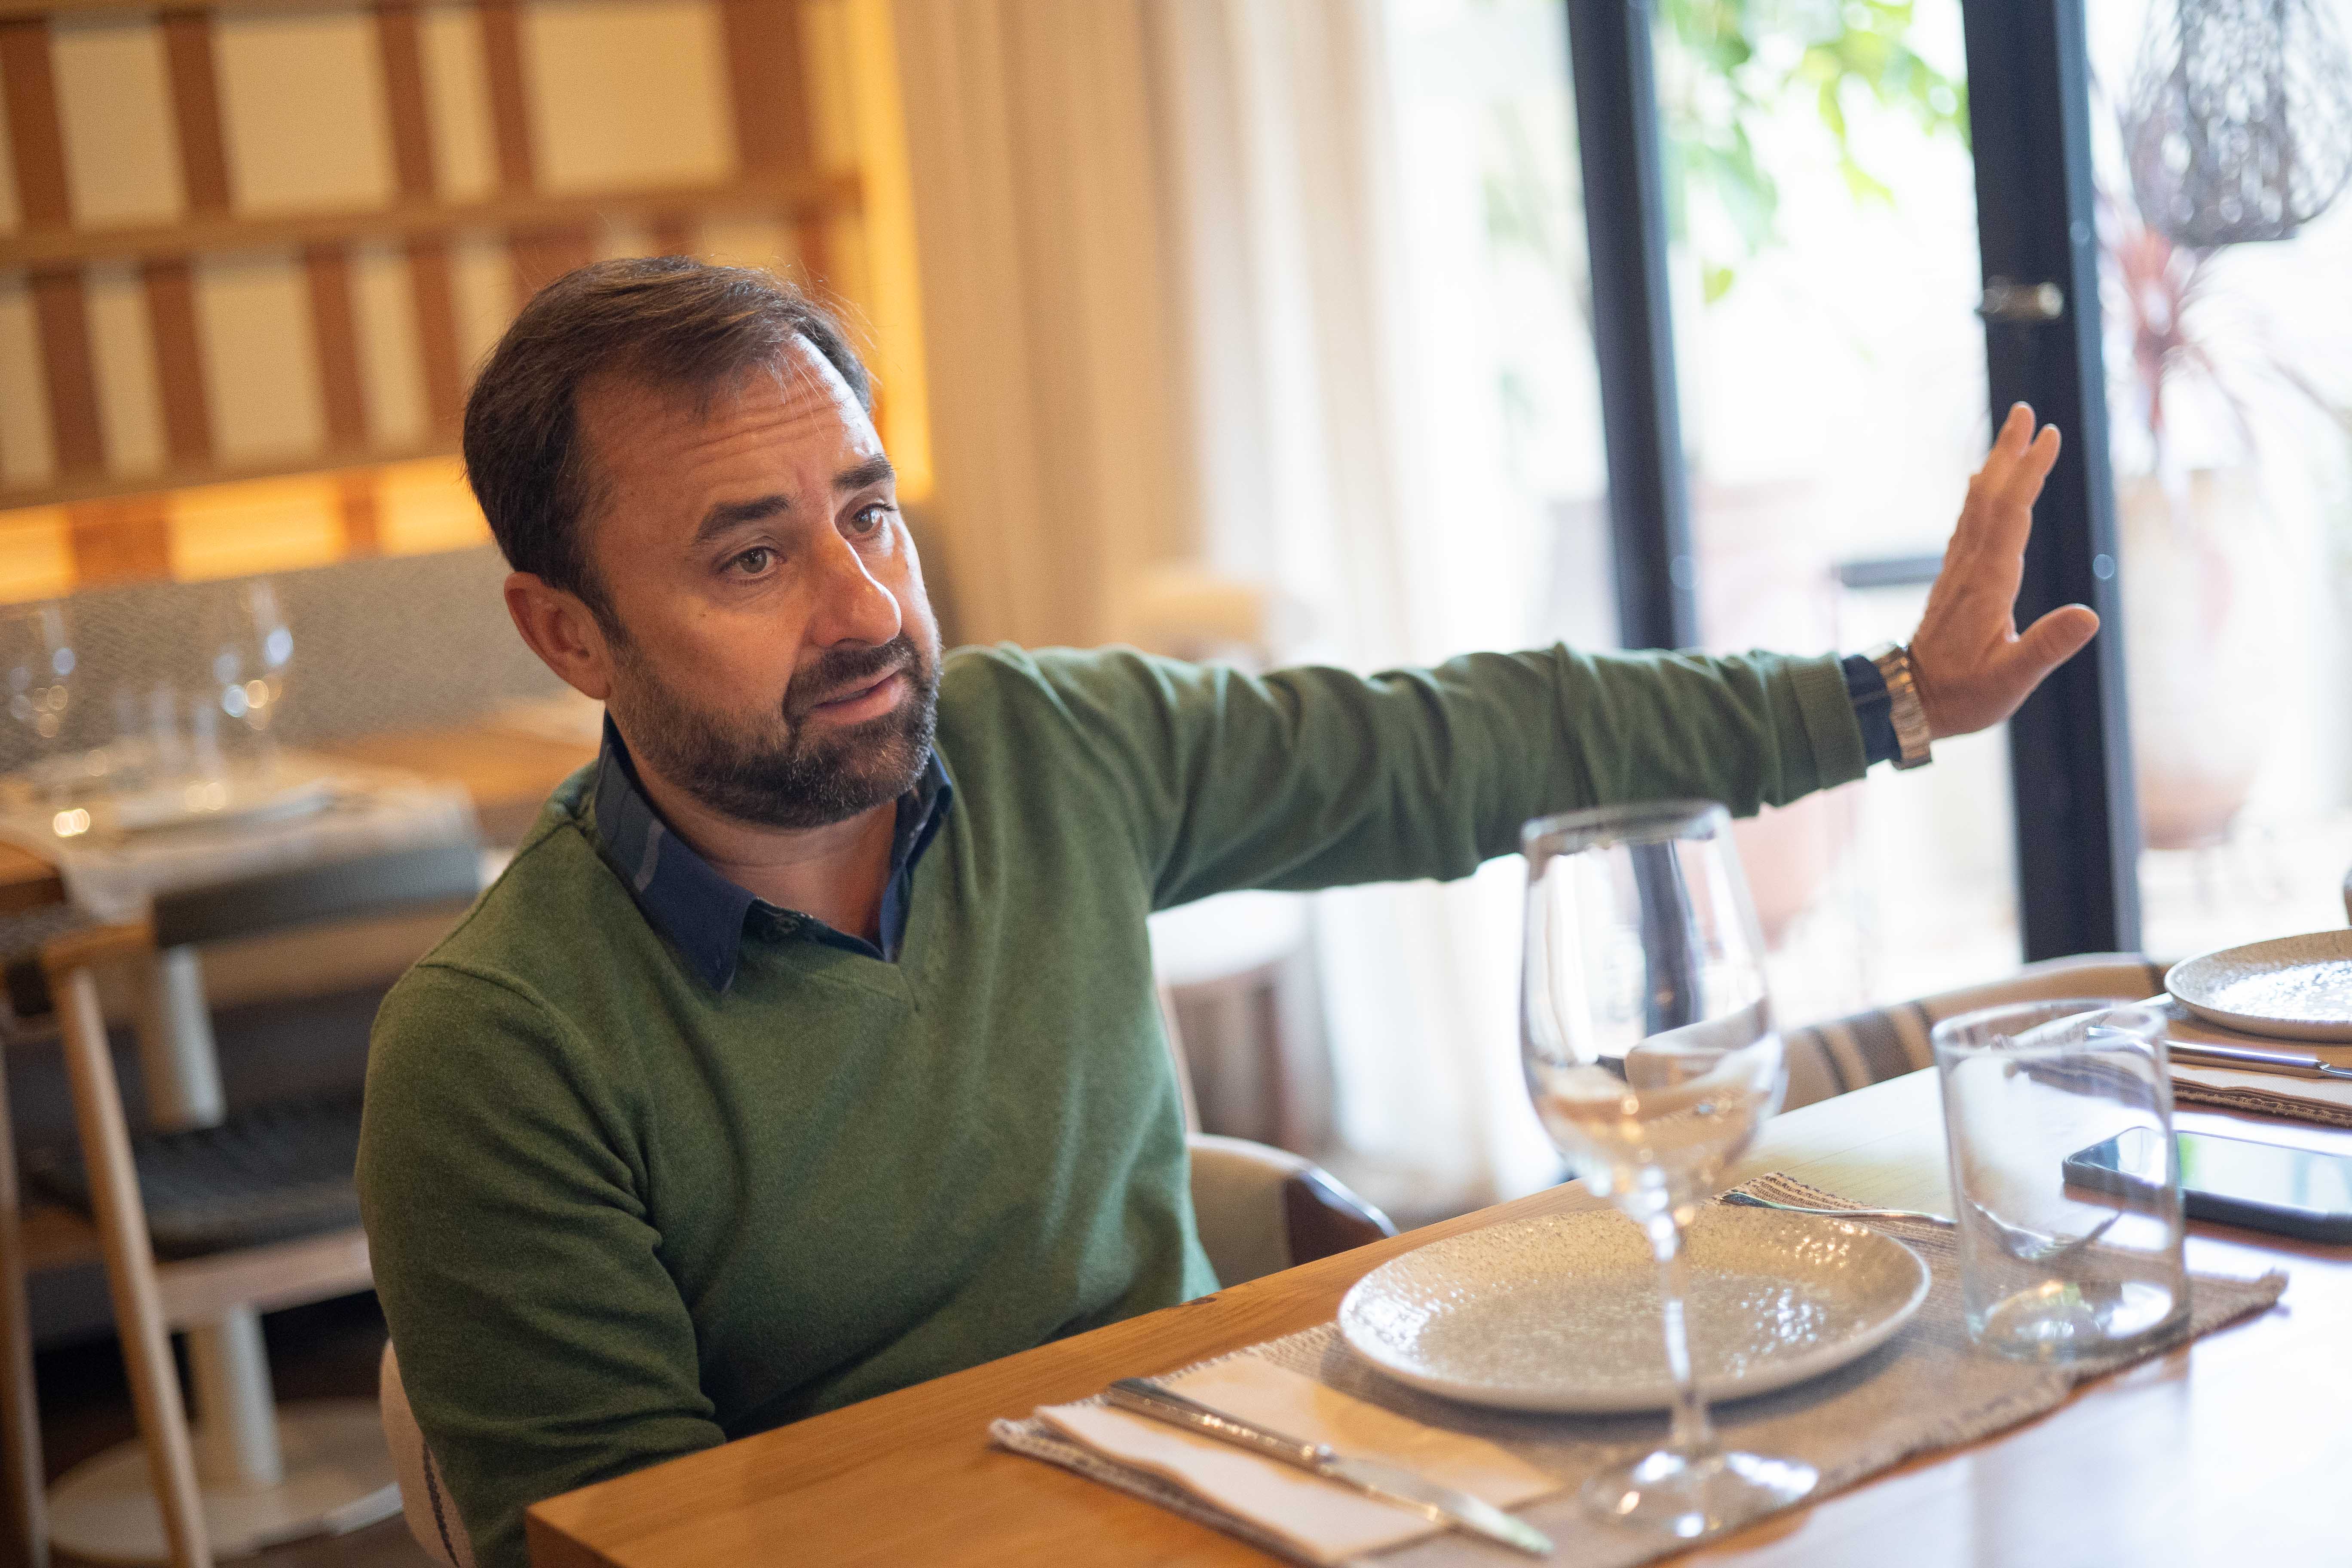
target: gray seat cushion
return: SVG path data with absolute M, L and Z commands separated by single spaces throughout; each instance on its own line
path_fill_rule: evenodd
M 132 1149 L 153 1248 L 159 1258 L 176 1258 L 288 1240 L 358 1226 L 359 1209 L 353 1177 L 359 1135 L 361 1095 L 354 1089 L 328 1096 L 268 1103 L 236 1111 L 217 1127 L 135 1136 Z M 77 1152 L 66 1151 L 27 1155 L 26 1177 L 42 1193 L 87 1215 L 91 1209 L 89 1178 Z

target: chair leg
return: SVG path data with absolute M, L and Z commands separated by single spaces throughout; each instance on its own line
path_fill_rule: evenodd
M 47 1568 L 48 1552 L 43 1455 L 33 1363 L 16 1162 L 5 1069 L 0 1067 L 0 1450 L 5 1452 L 5 1492 L 20 1533 L 23 1560 L 30 1568 Z
M 94 981 L 88 968 L 76 968 L 53 980 L 81 1145 L 102 1243 L 116 1320 L 173 1568 L 210 1568 L 211 1559 L 189 1432 L 119 1089 Z

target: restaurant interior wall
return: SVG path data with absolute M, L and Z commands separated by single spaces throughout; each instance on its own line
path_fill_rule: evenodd
M 162 16 L 138 5 L 8 5 L 0 37 L 0 600 L 132 581 L 204 579 L 476 545 L 488 537 L 451 458 L 465 382 L 529 290 L 564 268 L 600 257 L 678 251 L 778 268 L 839 302 L 877 371 L 883 426 L 912 500 L 929 489 L 926 391 L 889 16 L 885 0 L 434 0 L 260 5 L 228 1 Z

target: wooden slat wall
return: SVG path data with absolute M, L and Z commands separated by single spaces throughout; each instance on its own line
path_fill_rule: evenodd
M 243 205 L 238 159 L 268 143 L 236 142 L 238 79 L 221 66 L 249 18 L 285 14 L 229 0 L 176 12 L 63 0 L 51 14 L 12 4 L 0 20 L 0 72 L 18 226 L 0 226 L 0 289 L 21 285 L 30 317 L 39 384 L 0 386 L 0 395 L 40 401 L 50 449 L 30 450 L 37 420 L 7 423 L 21 449 L 0 455 L 0 601 L 56 591 L 54 561 L 68 560 L 75 586 L 142 580 L 242 557 L 237 548 L 194 542 L 190 530 L 236 527 L 237 484 L 305 468 L 331 471 L 323 487 L 299 492 L 335 510 L 345 554 L 445 546 L 485 536 L 448 464 L 420 461 L 454 449 L 469 358 L 504 285 L 481 271 L 483 238 L 504 247 L 516 304 L 555 276 L 604 254 L 705 254 L 761 260 L 824 287 L 829 241 L 856 228 L 864 182 L 856 161 L 822 167 L 819 151 L 845 138 L 813 117 L 845 90 L 812 91 L 810 71 L 848 72 L 848 61 L 814 54 L 844 28 L 809 20 L 865 0 L 662 0 L 675 14 L 680 50 L 719 50 L 707 73 L 727 100 L 730 174 L 720 184 L 581 191 L 581 153 L 611 130 L 550 123 L 530 57 L 535 30 L 561 23 L 575 50 L 581 26 L 603 26 L 573 0 L 356 0 L 339 12 L 369 18 L 391 196 L 310 212 Z M 178 216 L 78 224 L 72 152 L 60 104 L 55 42 L 68 28 L 152 28 L 177 150 Z M 251 353 L 212 358 L 205 332 L 221 331 L 215 258 L 249 310 L 261 278 L 288 278 L 312 374 L 233 406 L 229 455 L 220 447 L 222 384 L 260 363 Z M 94 352 L 87 268 L 134 267 L 152 374 L 127 380 L 119 367 L 138 320 L 115 312 L 105 365 Z M 316 449 L 255 465 L 253 409 L 315 395 Z M 497 189 L 445 192 L 449 148 L 481 144 Z M 470 87 L 449 77 L 450 27 L 463 25 L 478 107 L 448 100 Z M 105 409 L 123 409 L 126 384 L 159 405 L 110 445 Z M 281 527 L 292 492 L 252 492 Z M 569 170 L 561 189 L 543 188 L 546 148 Z

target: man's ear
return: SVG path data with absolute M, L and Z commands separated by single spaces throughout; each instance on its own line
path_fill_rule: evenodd
M 605 701 L 612 689 L 612 655 L 603 626 L 584 601 L 573 593 L 553 586 L 534 574 L 515 571 L 505 581 L 503 593 L 512 621 L 525 642 L 551 670 L 580 692 L 594 700 Z

